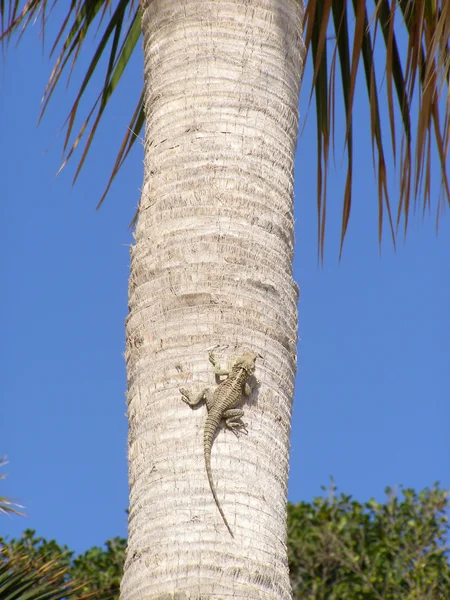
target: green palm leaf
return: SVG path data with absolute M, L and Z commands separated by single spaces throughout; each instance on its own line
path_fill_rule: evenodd
M 45 557 L 30 558 L 25 550 L 21 551 L 15 550 L 7 545 L 0 545 L 0 600 L 59 600 L 63 598 L 69 599 L 76 596 L 80 600 L 84 597 L 77 594 L 81 586 L 79 582 L 66 581 L 66 576 L 68 572 L 68 566 L 55 559 L 45 560 Z

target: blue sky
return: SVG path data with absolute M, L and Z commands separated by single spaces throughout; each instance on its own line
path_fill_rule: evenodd
M 19 536 L 24 527 L 35 528 L 38 534 L 80 552 L 117 535 L 126 536 L 127 491 L 124 340 L 124 322 L 127 312 L 128 245 L 132 241 L 128 226 L 134 214 L 142 181 L 142 147 L 137 144 L 100 212 L 94 212 L 128 121 L 142 78 L 142 57 L 134 57 L 126 81 L 113 100 L 76 187 L 71 186 L 75 162 L 55 178 L 60 162 L 61 139 L 54 139 L 66 116 L 79 78 L 76 74 L 68 93 L 61 87 L 40 127 L 36 128 L 40 101 L 52 64 L 42 55 L 37 28 L 9 49 L 0 84 L 0 156 L 2 165 L 0 215 L 1 240 L 0 269 L 4 292 L 0 295 L 2 418 L 0 424 L 0 455 L 8 454 L 7 479 L 0 483 L 0 495 L 11 495 L 26 506 L 27 518 L 1 516 L 0 535 Z M 418 490 L 437 481 L 450 489 L 449 398 L 450 330 L 448 258 L 450 254 L 449 218 L 447 210 L 436 238 L 434 211 L 421 222 L 420 211 L 411 220 L 406 243 L 400 241 L 395 254 L 386 231 L 380 257 L 377 241 L 377 195 L 368 141 L 368 117 L 363 87 L 357 90 L 354 112 L 357 124 L 354 176 L 354 204 L 342 261 L 338 263 L 340 214 L 344 184 L 341 141 L 337 145 L 336 171 L 330 174 L 327 235 L 324 269 L 317 267 L 315 172 L 315 123 L 309 120 L 299 141 L 296 159 L 296 251 L 293 274 L 300 286 L 298 374 L 293 419 L 289 500 L 313 499 L 333 474 L 339 489 L 361 501 L 384 498 L 384 486 L 401 484 Z M 302 123 L 310 90 L 305 82 L 301 104 Z M 392 197 L 399 193 L 391 176 Z M 82 60 L 93 50 L 88 46 Z

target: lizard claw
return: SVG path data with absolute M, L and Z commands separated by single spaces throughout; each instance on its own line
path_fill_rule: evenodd
M 248 435 L 248 431 L 246 427 L 244 426 L 243 426 L 239 429 L 232 429 L 233 434 L 234 434 L 238 439 L 240 434 L 247 435 Z
M 232 422 L 234 423 L 227 424 L 227 426 L 233 433 L 237 437 L 239 437 L 239 433 L 240 434 L 248 435 L 248 430 L 247 428 L 248 424 L 244 423 Z
M 189 392 L 184 388 L 179 388 L 179 392 L 180 392 L 182 396 L 182 400 L 187 403 L 188 403 L 189 397 Z

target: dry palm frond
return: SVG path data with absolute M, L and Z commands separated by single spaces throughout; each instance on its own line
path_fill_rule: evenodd
M 416 202 L 422 194 L 424 211 L 431 203 L 431 150 L 433 141 L 437 150 L 442 183 L 441 194 L 437 203 L 437 220 L 445 204 L 450 203 L 450 192 L 446 161 L 449 139 L 450 104 L 449 87 L 450 61 L 450 2 L 446 0 L 374 0 L 371 6 L 364 0 L 322 0 L 310 0 L 305 11 L 305 40 L 307 48 L 311 48 L 314 68 L 311 96 L 315 91 L 318 143 L 317 196 L 318 212 L 319 256 L 323 261 L 326 212 L 326 176 L 329 157 L 330 134 L 334 139 L 334 121 L 330 117 L 335 111 L 335 92 L 334 57 L 338 53 L 346 117 L 347 177 L 343 204 L 340 255 L 347 229 L 352 201 L 353 134 L 352 111 L 359 63 L 362 58 L 370 110 L 370 126 L 374 167 L 378 183 L 378 237 L 381 244 L 384 213 L 388 216 L 389 226 L 394 244 L 402 215 L 406 234 L 411 205 L 411 195 Z M 384 69 L 393 159 L 400 171 L 400 195 L 395 218 L 388 192 L 386 160 L 382 137 L 382 126 L 379 107 L 380 103 L 374 59 L 375 40 L 380 28 L 385 47 L 385 62 Z M 327 65 L 327 34 L 329 27 L 333 27 L 334 54 L 330 70 Z M 403 67 L 399 50 L 399 28 L 405 28 L 407 35 L 407 49 Z M 395 99 L 401 116 L 402 141 L 399 153 L 396 142 Z M 411 125 L 411 106 L 416 97 L 419 105 L 416 127 Z M 354 15 L 349 33 L 349 4 Z M 443 102 L 445 115 L 441 121 L 440 111 Z M 445 88 L 447 98 L 441 100 Z
M 406 233 L 412 198 L 415 206 L 422 195 L 424 212 L 431 204 L 431 165 L 432 147 L 437 149 L 442 185 L 436 213 L 438 219 L 450 198 L 450 193 L 446 162 L 449 143 L 450 117 L 450 1 L 444 0 L 309 0 L 305 13 L 304 35 L 307 49 L 311 48 L 314 71 L 311 94 L 315 93 L 318 149 L 317 174 L 317 195 L 319 254 L 323 261 L 326 217 L 327 175 L 331 135 L 334 140 L 335 78 L 337 58 L 340 67 L 346 123 L 347 173 L 343 204 L 341 232 L 341 254 L 350 216 L 352 201 L 354 147 L 352 113 L 358 70 L 362 58 L 369 105 L 373 161 L 378 185 L 378 235 L 380 243 L 386 213 L 394 245 L 402 216 Z M 87 139 L 74 177 L 75 181 L 83 165 L 105 108 L 117 86 L 140 36 L 140 9 L 136 0 L 67 0 L 67 12 L 52 48 L 51 55 L 56 54 L 56 47 L 61 47 L 43 97 L 43 114 L 64 70 L 71 74 L 90 29 L 95 25 L 103 33 L 65 123 L 66 130 L 63 152 L 63 168 L 85 135 Z M 400 194 L 395 216 L 388 192 L 387 176 L 389 171 L 383 143 L 379 93 L 374 57 L 374 47 L 381 37 L 385 47 L 385 64 L 381 65 L 386 84 L 390 134 L 394 164 L 400 171 Z M 28 0 L 19 13 L 19 0 L 0 0 L 2 41 L 9 40 L 16 31 L 23 32 L 29 24 L 40 18 L 44 32 L 48 16 L 47 0 Z M 141 132 L 144 122 L 143 95 L 141 90 L 105 190 L 98 204 L 102 203 L 116 175 Z M 102 89 L 72 142 L 72 133 L 82 98 L 105 52 L 110 52 Z M 402 139 L 399 151 L 397 144 L 395 109 L 400 113 Z M 403 65 L 401 58 L 401 31 L 406 32 L 407 41 Z M 411 107 L 414 101 L 418 102 L 417 123 L 411 124 Z M 330 36 L 333 42 L 329 69 L 328 46 Z M 328 35 L 329 28 L 334 28 L 334 35 Z
M 78 146 L 84 135 L 88 133 L 84 148 L 76 170 L 73 182 L 75 183 L 82 167 L 105 109 L 122 76 L 140 37 L 140 10 L 136 0 L 70 0 L 67 4 L 67 11 L 50 52 L 50 56 L 56 55 L 56 48 L 61 46 L 43 96 L 40 121 L 47 108 L 50 100 L 63 72 L 68 70 L 69 80 L 75 66 L 84 42 L 88 39 L 88 31 L 95 27 L 102 31 L 101 37 L 65 123 L 65 137 L 63 147 L 63 161 L 58 173 L 62 170 Z M 6 16 L 5 0 L 0 0 L 2 30 L 1 41 L 7 41 L 18 31 L 22 34 L 28 26 L 40 19 L 43 37 L 49 14 L 56 3 L 56 0 L 49 9 L 47 0 L 29 0 L 19 13 L 19 0 L 9 0 L 8 16 Z M 115 176 L 132 148 L 144 123 L 143 94 L 136 94 L 138 100 L 109 180 L 97 207 L 101 205 Z M 72 136 L 75 120 L 79 112 L 80 104 L 94 73 L 100 66 L 100 60 L 108 51 L 109 55 L 102 87 L 73 141 Z

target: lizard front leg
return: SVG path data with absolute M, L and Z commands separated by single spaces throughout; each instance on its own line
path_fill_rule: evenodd
M 191 398 L 190 392 L 184 388 L 178 388 L 182 396 L 182 400 L 187 404 L 192 407 L 193 407 L 200 403 L 202 400 L 206 401 L 208 412 L 211 406 L 213 395 L 213 391 L 209 388 L 204 388 L 195 398 Z
M 246 382 L 243 389 L 244 393 L 246 396 L 250 396 L 253 390 L 253 387 L 247 382 Z
M 244 411 L 240 409 L 229 409 L 223 412 L 223 418 L 225 421 L 226 427 L 230 429 L 236 436 L 241 432 L 248 434 L 247 425 L 240 420 L 244 416 Z
M 230 372 L 230 370 L 225 368 L 220 368 L 222 367 L 218 366 L 214 355 L 211 351 L 209 354 L 209 360 L 214 367 L 215 371 L 215 375 L 218 377 L 225 376 L 229 376 Z

